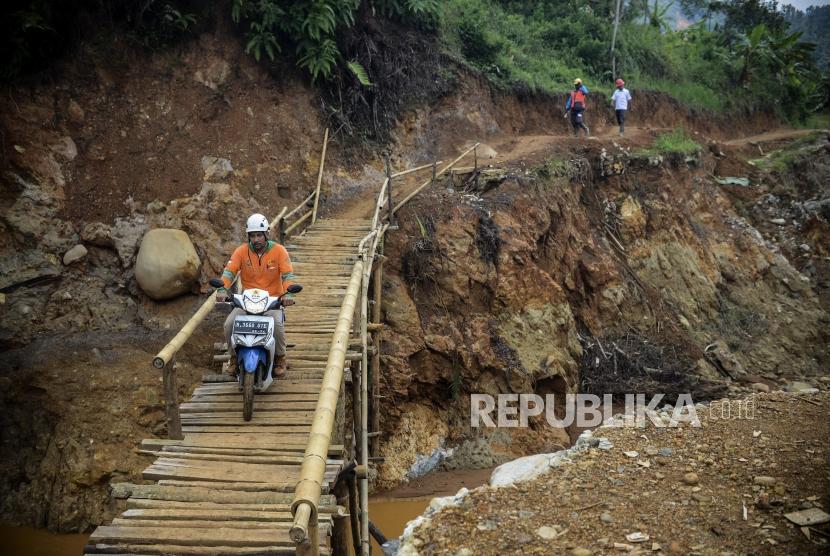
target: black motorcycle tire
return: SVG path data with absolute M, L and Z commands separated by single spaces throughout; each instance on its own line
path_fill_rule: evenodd
M 254 389 L 255 373 L 248 372 L 243 370 L 243 378 L 242 382 L 243 390 L 243 417 L 244 421 L 250 421 L 253 413 L 254 393 Z

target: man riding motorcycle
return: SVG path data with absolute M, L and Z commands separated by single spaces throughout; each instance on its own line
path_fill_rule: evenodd
M 246 226 L 248 242 L 235 249 L 222 274 L 223 288 L 217 289 L 217 301 L 225 301 L 228 296 L 228 291 L 239 272 L 244 288 L 257 288 L 268 291 L 269 295 L 276 296 L 284 295 L 282 305 L 289 306 L 295 303 L 287 289 L 295 280 L 292 265 L 287 250 L 275 241 L 268 240 L 269 223 L 263 214 L 253 214 L 248 218 Z M 262 313 L 274 320 L 275 355 L 274 364 L 274 377 L 278 379 L 286 376 L 286 343 L 282 308 Z M 231 355 L 228 372 L 235 375 L 238 371 L 236 355 L 233 350 L 231 338 L 234 320 L 239 315 L 246 313 L 243 309 L 235 308 L 228 316 L 224 324 L 224 330 Z

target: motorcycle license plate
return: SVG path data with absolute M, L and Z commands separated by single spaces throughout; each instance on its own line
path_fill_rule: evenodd
M 248 334 L 265 335 L 268 331 L 268 322 L 262 321 L 240 321 L 238 320 L 234 322 L 233 334 Z

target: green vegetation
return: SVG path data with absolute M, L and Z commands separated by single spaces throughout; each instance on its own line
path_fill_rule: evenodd
M 247 42 L 245 50 L 259 60 L 265 54 L 272 61 L 284 46 L 292 46 L 296 52 L 297 64 L 309 72 L 313 80 L 330 78 L 335 65 L 343 59 L 337 41 L 337 34 L 354 25 L 356 14 L 361 5 L 361 0 L 233 0 L 232 9 L 233 21 L 247 27 L 246 36 Z M 372 0 L 367 3 L 373 12 L 379 12 L 387 17 L 425 26 L 434 25 L 440 6 L 438 0 Z M 369 77 L 359 64 L 353 61 L 348 66 L 363 85 L 370 83 Z
M 673 31 L 667 23 L 668 2 L 637 0 L 626 1 L 616 42 L 617 76 L 611 74 L 610 44 L 613 33 L 615 0 L 449 0 L 445 6 L 441 26 L 442 36 L 461 59 L 483 72 L 494 84 L 506 88 L 524 87 L 549 93 L 569 91 L 574 77 L 582 77 L 593 93 L 610 94 L 614 78 L 621 75 L 632 89 L 664 91 L 693 108 L 718 112 L 759 107 L 775 107 L 790 120 L 802 120 L 811 112 L 827 104 L 830 87 L 810 58 L 814 46 L 801 40 L 801 33 L 790 33 L 782 13 L 775 11 L 775 3 L 758 0 L 682 0 L 683 9 L 705 14 L 705 19 L 685 29 Z M 722 22 L 713 26 L 713 18 Z
M 686 155 L 695 153 L 701 149 L 701 146 L 690 137 L 686 133 L 682 128 L 678 128 L 670 132 L 659 135 L 648 149 L 641 152 L 644 154 L 668 154 L 673 153 Z
M 830 64 L 830 28 L 830 5 L 808 7 L 805 12 L 798 10 L 792 6 L 788 5 L 782 8 L 783 15 L 790 25 L 791 30 L 802 32 L 804 39 L 817 44 L 814 57 L 819 67 L 826 69 Z
M 780 173 L 784 173 L 790 169 L 794 161 L 806 152 L 816 147 L 817 140 L 821 138 L 823 134 L 819 132 L 814 132 L 799 138 L 786 146 L 785 148 L 771 152 L 762 158 L 749 161 L 751 164 L 763 170 Z
M 449 83 L 452 70 L 439 63 L 434 51 L 443 50 L 459 63 L 478 70 L 497 87 L 520 93 L 562 93 L 571 89 L 574 78 L 581 76 L 591 91 L 590 102 L 599 103 L 612 92 L 615 77 L 623 77 L 634 92 L 649 90 L 664 91 L 694 109 L 717 112 L 773 108 L 792 121 L 804 122 L 811 114 L 830 106 L 830 72 L 821 73 L 813 60 L 825 56 L 803 38 L 810 36 L 827 48 L 823 22 L 830 12 L 816 8 L 805 15 L 795 10 L 779 10 L 773 0 L 626 0 L 617 23 L 616 0 L 280 0 L 233 0 L 219 4 L 202 0 L 34 0 L 12 0 L 1 23 L 0 52 L 5 60 L 2 76 L 6 82 L 40 70 L 80 41 L 107 36 L 107 31 L 126 31 L 127 36 L 147 48 L 157 48 L 210 28 L 217 19 L 230 18 L 240 31 L 246 52 L 264 64 L 279 58 L 293 61 L 340 102 L 355 104 L 342 118 L 350 127 L 357 104 L 372 104 L 366 93 L 383 97 L 384 106 L 398 106 L 428 80 L 417 81 L 410 74 L 422 76 L 428 67 L 435 73 L 434 83 Z M 697 22 L 683 29 L 673 29 L 678 9 Z M 404 82 L 407 92 L 394 88 Z

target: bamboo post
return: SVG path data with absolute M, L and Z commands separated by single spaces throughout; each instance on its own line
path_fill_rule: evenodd
M 434 161 L 432 165 L 432 172 L 431 185 L 434 185 L 436 178 L 436 173 L 437 161 Z
M 435 162 L 416 167 L 392 174 L 392 178 L 400 177 L 429 168 L 437 163 Z M 438 165 L 444 161 L 437 161 Z
M 176 364 L 173 357 L 170 361 L 164 368 L 163 373 L 163 386 L 165 398 L 165 410 L 168 427 L 168 437 L 172 440 L 183 440 L 181 422 L 177 398 L 177 387 Z
M 308 441 L 291 507 L 294 520 L 289 532 L 290 537 L 301 551 L 306 543 L 311 546 L 309 554 L 316 554 L 318 549 L 318 517 L 317 512 L 327 461 L 332 431 L 349 341 L 352 320 L 363 273 L 364 261 L 359 258 L 354 265 L 349 284 L 340 309 L 336 326 L 332 338 L 320 393 L 314 415 Z
M 474 172 L 477 171 L 477 148 L 478 144 L 477 143 L 473 150 L 474 156 Z
M 402 201 L 397 204 L 392 211 L 393 215 L 396 212 L 423 189 L 432 183 L 428 180 L 405 197 Z M 477 143 L 465 151 L 436 174 L 439 176 L 444 174 L 480 144 Z
M 360 322 L 360 333 L 362 349 L 361 367 L 360 408 L 361 412 L 360 459 L 360 464 L 363 469 L 368 469 L 369 454 L 368 445 L 368 386 L 369 382 L 368 371 L 368 292 L 373 260 L 378 245 L 389 223 L 380 229 L 367 236 L 372 243 L 364 251 L 362 243 L 360 251 L 366 262 L 363 269 Z M 361 520 L 361 556 L 369 556 L 371 551 L 368 509 L 368 478 L 365 474 L 360 477 L 359 489 L 360 493 Z
M 282 245 L 286 244 L 285 243 L 286 235 L 286 231 L 285 220 L 283 217 L 279 222 L 279 243 Z
M 312 224 L 316 221 L 320 194 L 322 177 L 324 166 L 327 147 L 327 143 L 329 130 L 326 127 L 320 164 L 315 194 L 312 218 Z
M 350 520 L 352 536 L 352 542 L 355 556 L 360 554 L 360 530 L 359 517 L 360 511 L 357 492 L 356 476 L 353 471 L 348 478 L 349 505 L 350 511 Z
M 286 236 L 288 234 L 309 218 L 313 216 L 313 211 L 309 211 L 306 213 L 295 222 L 286 229 L 285 232 Z
M 360 461 L 360 446 L 359 439 L 361 438 L 360 423 L 360 380 L 358 366 L 355 361 L 349 363 L 352 376 L 352 458 L 356 461 Z
M 334 493 L 338 509 L 337 513 L 333 515 L 333 526 L 331 542 L 332 548 L 332 556 L 349 556 L 350 536 L 349 522 L 350 520 L 348 513 L 344 513 L 340 507 L 348 507 L 349 499 L 348 479 L 343 477 L 339 477 L 334 486 Z
M 371 365 L 371 384 L 372 422 L 371 431 L 375 433 L 380 430 L 379 398 L 380 366 L 380 347 L 381 339 L 379 329 L 373 334 L 372 341 L 374 350 L 373 351 Z M 386 258 L 381 253 L 377 268 L 374 273 L 373 289 L 374 301 L 372 309 L 372 324 L 380 324 L 381 314 L 382 286 L 383 282 L 383 271 L 384 263 Z M 372 437 L 371 452 L 371 456 L 377 456 L 380 440 L 378 436 Z
M 388 154 L 385 158 L 386 164 L 387 193 L 388 217 L 390 226 L 394 226 L 394 214 L 392 198 L 392 180 L 390 164 Z

